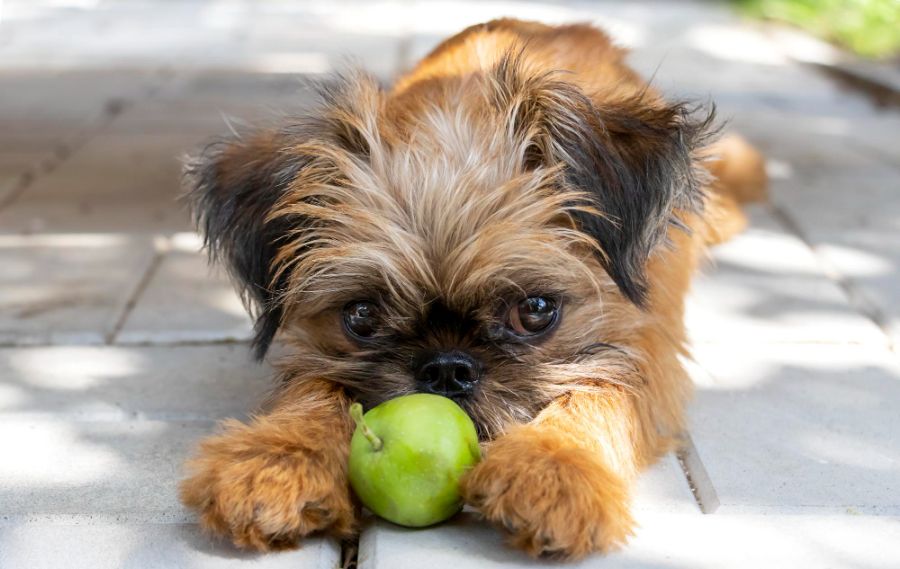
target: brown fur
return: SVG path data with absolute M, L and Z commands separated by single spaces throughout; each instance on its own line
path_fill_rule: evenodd
M 510 542 L 533 554 L 574 558 L 620 546 L 634 530 L 628 504 L 635 476 L 675 444 L 691 384 L 677 357 L 686 353 L 682 303 L 705 244 L 723 239 L 742 225 L 739 202 L 759 196 L 765 181 L 758 155 L 739 141 L 705 147 L 709 120 L 695 119 L 686 106 L 666 103 L 623 64 L 623 55 L 602 32 L 585 25 L 554 27 L 502 19 L 471 28 L 446 41 L 387 93 L 365 76 L 352 76 L 327 91 L 318 113 L 280 129 L 246 136 L 206 154 L 193 168 L 194 200 L 211 249 L 226 261 L 258 313 L 258 344 L 262 353 L 277 328 L 296 350 L 280 364 L 283 379 L 266 411 L 246 425 L 229 421 L 221 433 L 202 444 L 181 493 L 186 504 L 200 511 L 203 527 L 230 536 L 237 545 L 265 550 L 292 544 L 304 536 L 321 530 L 344 538 L 354 532 L 356 515 L 347 485 L 348 401 L 355 398 L 368 406 L 418 389 L 408 367 L 422 351 L 450 348 L 467 351 L 487 369 L 475 394 L 460 401 L 486 442 L 486 457 L 463 481 L 464 498 L 510 534 Z M 522 297 L 540 293 L 559 298 L 562 310 L 558 326 L 539 341 L 516 341 L 502 334 L 502 315 Z M 361 298 L 381 306 L 380 332 L 366 344 L 350 340 L 341 327 L 342 307 Z

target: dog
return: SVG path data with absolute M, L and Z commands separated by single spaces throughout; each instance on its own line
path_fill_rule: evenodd
M 219 433 L 201 443 L 180 489 L 183 503 L 197 512 L 202 526 L 242 547 L 264 551 L 292 547 L 312 533 L 351 538 L 358 530 L 359 509 L 348 486 L 348 449 L 353 427 L 347 408 L 355 400 L 369 407 L 402 394 L 429 392 L 451 397 L 472 417 L 484 446 L 484 459 L 464 476 L 460 489 L 466 503 L 507 533 L 511 544 L 533 555 L 572 559 L 621 547 L 635 528 L 629 505 L 637 474 L 677 446 L 692 385 L 679 358 L 688 354 L 683 319 L 685 294 L 707 245 L 726 239 L 745 225 L 740 203 L 764 196 L 766 182 L 760 155 L 740 138 L 718 139 L 712 106 L 667 102 L 624 63 L 625 54 L 601 31 L 588 25 L 558 26 L 504 19 L 470 27 L 444 42 L 387 91 L 363 73 L 348 73 L 320 86 L 321 105 L 302 117 L 212 144 L 187 165 L 188 195 L 212 258 L 226 265 L 255 315 L 255 354 L 262 359 L 277 333 L 289 350 L 277 365 L 278 384 L 260 412 L 247 422 L 225 421 Z

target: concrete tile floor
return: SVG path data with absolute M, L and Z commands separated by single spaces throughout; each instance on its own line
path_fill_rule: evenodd
M 900 423 L 897 412 L 900 358 L 900 242 L 900 114 L 871 107 L 867 100 L 790 61 L 767 37 L 717 4 L 702 2 L 448 2 L 432 1 L 267 2 L 198 0 L 190 3 L 5 1 L 0 33 L 0 451 L 0 567 L 336 567 L 341 545 L 317 538 L 298 551 L 269 556 L 245 554 L 205 538 L 174 497 L 182 462 L 191 445 L 224 417 L 247 415 L 269 390 L 269 368 L 251 363 L 246 347 L 250 323 L 221 273 L 207 270 L 178 195 L 178 156 L 228 127 L 289 113 L 309 102 L 302 82 L 355 60 L 387 81 L 447 35 L 475 22 L 506 14 L 555 22 L 587 20 L 603 24 L 636 50 L 631 62 L 668 92 L 714 99 L 725 117 L 770 156 L 773 203 L 753 208 L 748 232 L 716 250 L 690 301 L 687 322 L 697 347 L 692 368 L 697 385 L 687 449 L 680 463 L 670 456 L 644 476 L 635 504 L 641 528 L 630 547 L 607 558 L 589 558 L 580 567 L 897 567 L 900 563 Z M 360 568 L 534 566 L 470 513 L 440 527 L 413 532 L 370 520 L 359 543 Z

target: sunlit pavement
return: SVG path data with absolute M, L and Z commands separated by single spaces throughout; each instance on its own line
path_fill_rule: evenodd
M 0 568 L 203 567 L 335 567 L 341 545 L 317 538 L 298 551 L 266 556 L 241 553 L 203 537 L 176 499 L 175 486 L 190 447 L 223 417 L 246 415 L 270 387 L 267 368 L 252 364 L 246 350 L 250 322 L 223 274 L 209 270 L 179 201 L 179 156 L 213 134 L 301 109 L 308 100 L 303 81 L 356 62 L 387 82 L 442 38 L 471 23 L 505 15 L 555 22 L 594 21 L 634 48 L 633 64 L 672 96 L 712 99 L 728 122 L 766 152 L 773 180 L 772 203 L 751 208 L 752 228 L 712 253 L 712 262 L 695 287 L 687 317 L 696 348 L 691 369 L 698 387 L 683 461 L 669 457 L 644 477 L 635 504 L 641 526 L 629 548 L 605 558 L 590 558 L 577 567 L 731 568 L 736 567 L 899 567 L 900 556 L 900 245 L 900 118 L 789 58 L 770 36 L 737 19 L 722 4 L 691 2 L 294 2 L 282 1 L 102 2 L 97 0 L 5 1 L 0 20 Z M 500 535 L 468 513 L 445 526 L 415 532 L 371 521 L 358 544 L 362 568 L 531 566 L 533 562 L 504 546 Z

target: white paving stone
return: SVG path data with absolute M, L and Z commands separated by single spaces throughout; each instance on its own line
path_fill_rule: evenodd
M 122 347 L 118 346 L 62 346 L 15 348 L 0 348 L 0 420 L 31 421 L 113 421 L 136 420 L 210 421 L 224 417 L 243 416 L 254 409 L 272 385 L 270 367 L 253 362 L 247 345 Z
M 779 345 L 737 343 L 696 346 L 695 358 L 713 379 L 699 386 L 690 413 L 692 437 L 720 502 L 718 512 L 807 513 L 871 513 L 900 515 L 900 417 L 896 410 L 896 401 L 900 400 L 900 360 L 887 349 L 867 346 L 811 345 L 807 344 Z
M 177 484 L 182 475 L 183 463 L 198 440 L 213 431 L 213 423 L 209 421 L 174 422 L 170 421 L 87 421 L 49 420 L 21 421 L 13 419 L 2 421 L 5 459 L 0 467 L 0 485 L 4 490 L 0 499 L 0 513 L 10 522 L 44 522 L 99 519 L 122 521 L 182 522 L 191 521 L 190 515 L 182 509 L 177 497 Z
M 335 569 L 340 564 L 340 548 L 336 542 L 320 538 L 311 539 L 299 550 L 279 553 L 259 554 L 243 552 L 213 541 L 201 533 L 196 526 L 187 524 L 144 524 L 126 523 L 114 524 L 103 523 L 87 525 L 50 524 L 0 524 L 0 569 L 113 569 L 221 569 L 244 568 L 275 569 Z
M 652 512 L 683 513 L 690 514 L 700 512 L 698 508 L 685 475 L 675 456 L 670 454 L 664 457 L 656 464 L 640 476 L 636 490 L 633 507 L 636 512 Z
M 66 343 L 103 343 L 113 331 L 131 296 L 136 290 L 155 253 L 150 239 L 125 235 L 84 234 L 84 235 L 0 236 L 0 316 L 0 344 Z
M 300 551 L 264 556 L 242 553 L 202 535 L 175 496 L 183 464 L 198 439 L 214 431 L 214 420 L 227 416 L 244 416 L 260 402 L 271 386 L 269 367 L 252 364 L 245 345 L 181 347 L 45 347 L 0 349 L 0 428 L 4 458 L 0 467 L 0 567 L 146 568 L 193 567 L 336 567 L 339 557 L 339 546 L 330 540 L 312 539 Z
M 883 168 L 853 171 L 827 169 L 814 177 L 808 177 L 784 188 L 777 196 L 777 202 L 797 224 L 814 248 L 839 275 L 850 283 L 862 306 L 883 322 L 896 345 L 900 346 L 900 242 L 900 193 L 898 184 L 900 169 Z
M 213 432 L 215 420 L 228 416 L 243 417 L 259 404 L 271 387 L 268 368 L 251 363 L 245 346 L 168 347 L 170 348 L 66 347 L 11 348 L 0 351 L 0 427 L 3 433 L 3 451 L 7 459 L 0 464 L 0 514 L 6 521 L 20 523 L 76 522 L 89 523 L 92 519 L 143 522 L 184 522 L 192 520 L 177 501 L 176 490 L 184 462 L 198 439 Z
M 757 569 L 761 567 L 776 569 L 795 569 L 799 567 L 826 567 L 834 569 L 892 569 L 900 563 L 900 518 L 883 516 L 723 515 L 653 514 L 639 515 L 640 530 L 624 549 L 606 556 L 591 556 L 580 562 L 559 565 L 576 569 Z M 478 569 L 530 567 L 545 567 L 550 564 L 544 560 L 535 560 L 504 545 L 498 532 L 467 514 L 439 527 L 420 530 L 409 530 L 383 522 L 375 522 L 364 531 L 360 545 L 359 569 L 387 569 L 422 566 L 437 569 Z
M 753 343 L 790 342 L 885 343 L 884 335 L 873 323 L 851 307 L 844 292 L 827 276 L 812 251 L 797 237 L 791 234 L 775 220 L 764 206 L 753 206 L 747 209 L 751 223 L 747 230 L 730 241 L 711 249 L 711 263 L 695 278 L 687 306 L 686 322 L 691 338 L 696 342 L 724 341 Z
M 527 557 L 505 547 L 502 543 L 502 535 L 498 530 L 479 520 L 477 514 L 467 511 L 440 526 L 422 530 L 405 529 L 383 521 L 370 520 L 362 536 L 359 555 L 361 569 L 416 566 L 429 558 L 428 566 L 438 568 L 460 563 L 459 567 L 489 567 L 508 563 L 514 566 L 527 561 Z M 688 517 L 701 516 L 685 477 L 675 457 L 670 454 L 641 476 L 635 496 L 634 510 L 638 518 L 656 513 L 661 513 Z M 638 528 L 638 536 L 644 530 Z
M 119 343 L 148 343 L 159 342 L 248 340 L 252 335 L 252 323 L 228 277 L 219 266 L 210 267 L 206 253 L 199 250 L 200 241 L 195 234 L 178 234 L 172 240 L 172 250 L 164 256 L 142 295 L 138 299 L 116 340 Z
M 725 116 L 729 121 L 729 127 L 751 140 L 763 153 L 769 163 L 777 167 L 772 173 L 776 182 L 771 191 L 776 197 L 783 193 L 789 193 L 804 180 L 827 172 L 869 170 L 883 168 L 881 159 L 865 149 L 860 149 L 855 139 L 861 136 L 860 121 L 877 122 L 878 118 L 868 116 L 864 118 L 853 116 L 805 114 L 770 108 L 766 109 L 743 109 Z

